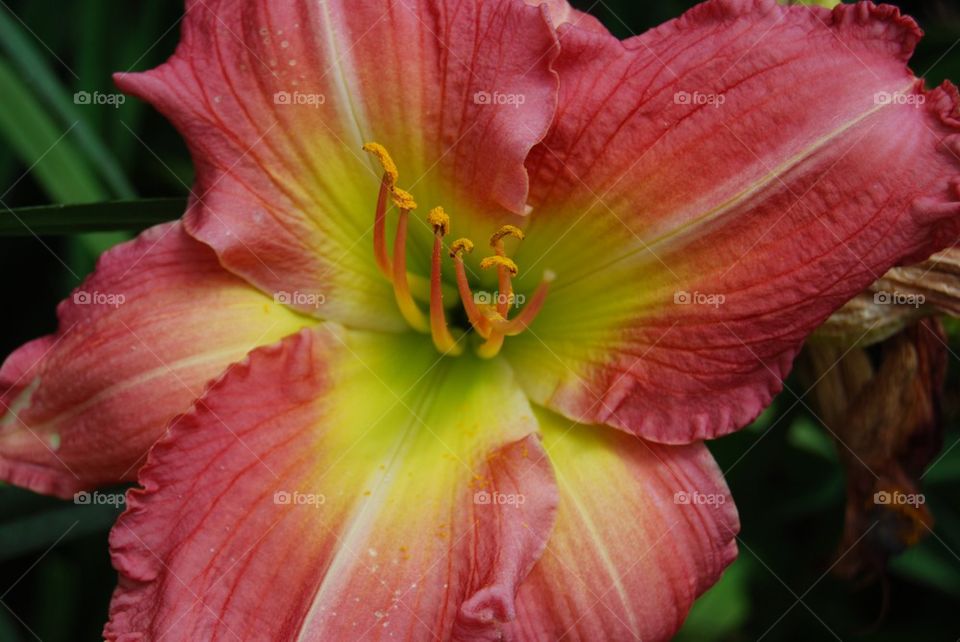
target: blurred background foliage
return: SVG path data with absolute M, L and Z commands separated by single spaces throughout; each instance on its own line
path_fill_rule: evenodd
M 960 624 L 954 610 L 960 598 L 960 447 L 960 405 L 956 397 L 959 359 L 952 358 L 948 382 L 946 452 L 925 476 L 923 489 L 937 522 L 934 534 L 893 563 L 887 580 L 858 586 L 828 575 L 841 533 L 844 503 L 843 477 L 833 445 L 800 400 L 803 391 L 795 381 L 751 428 L 710 444 L 731 487 L 742 517 L 739 559 L 695 607 L 679 639 L 686 641 L 789 640 L 958 640 Z M 193 175 L 186 148 L 169 124 L 140 101 L 129 99 L 117 107 L 74 104 L 74 92 L 114 92 L 109 74 L 121 70 L 144 70 L 164 61 L 176 45 L 182 6 L 175 0 L 0 0 L 0 202 L 10 208 L 57 203 L 82 203 L 145 197 L 185 197 Z M 107 551 L 107 532 L 118 511 L 108 506 L 79 506 L 0 485 L 0 642 L 99 640 L 115 578 Z M 128 237 L 128 232 L 35 237 L 24 229 L 21 236 L 0 236 L 0 299 L 3 303 L 0 357 L 23 342 L 55 330 L 55 304 L 77 286 L 102 250 Z M 946 0 L 894 2 L 920 22 L 927 34 L 911 64 L 934 85 L 946 78 L 960 80 L 960 8 Z M 617 36 L 628 37 L 675 16 L 695 3 L 684 0 L 586 0 L 573 3 L 599 17 Z M 960 352 L 960 336 L 954 323 L 950 336 L 954 358 Z

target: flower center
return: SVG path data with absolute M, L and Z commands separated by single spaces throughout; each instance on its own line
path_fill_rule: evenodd
M 434 207 L 426 217 L 434 233 L 429 284 L 417 275 L 407 272 L 406 247 L 410 213 L 418 207 L 411 193 L 397 187 L 398 170 L 386 149 L 378 143 L 369 143 L 362 148 L 378 159 L 384 171 L 376 207 L 374 231 L 374 254 L 378 268 L 392 284 L 398 308 L 410 326 L 417 331 L 431 334 L 435 346 L 442 354 L 454 356 L 462 354 L 465 333 L 458 331 L 459 338 L 455 338 L 447 322 L 443 301 L 442 258 L 444 237 L 450 232 L 450 218 L 442 207 Z M 489 240 L 494 253 L 480 261 L 481 270 L 496 269 L 498 278 L 498 294 L 496 302 L 479 302 L 471 288 L 463 258 L 474 250 L 474 243 L 465 237 L 454 241 L 449 248 L 449 256 L 453 260 L 456 276 L 457 292 L 470 325 L 482 340 L 475 352 L 483 358 L 494 358 L 503 346 L 505 337 L 518 335 L 526 330 L 543 308 L 554 274 L 548 270 L 528 303 L 514 318 L 510 318 L 510 308 L 515 299 L 511 281 L 520 272 L 515 262 L 506 255 L 504 241 L 508 236 L 522 241 L 525 234 L 516 226 L 504 225 Z M 386 215 L 389 198 L 399 211 L 391 260 L 386 243 Z M 429 291 L 429 315 L 423 312 L 411 292 L 412 288 Z

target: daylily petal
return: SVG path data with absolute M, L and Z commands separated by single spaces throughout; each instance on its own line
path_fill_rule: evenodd
M 556 36 L 542 11 L 515 0 L 444 2 L 437 0 L 330 0 L 326 2 L 189 0 L 180 47 L 167 63 L 149 73 L 117 75 L 120 88 L 149 100 L 173 122 L 188 141 L 198 172 L 195 198 L 185 221 L 190 232 L 216 249 L 223 264 L 268 292 L 283 290 L 324 295 L 325 306 L 304 311 L 359 327 L 386 329 L 404 328 L 387 282 L 376 270 L 371 249 L 373 220 L 382 171 L 360 148 L 370 140 L 383 144 L 397 163 L 402 187 L 413 190 L 424 206 L 443 204 L 459 212 L 457 234 L 472 233 L 471 219 L 488 235 L 492 220 L 524 214 L 529 183 L 523 160 L 548 129 L 556 101 L 556 77 L 549 67 L 556 54 Z M 432 230 L 419 218 L 411 230 L 411 270 L 427 276 Z
M 94 274 L 58 308 L 59 328 L 56 334 L 28 343 L 9 357 L 0 370 L 0 479 L 37 491 L 66 497 L 79 490 L 135 478 L 147 452 L 171 418 L 187 410 L 209 381 L 256 346 L 272 343 L 314 321 L 277 304 L 220 267 L 213 251 L 184 233 L 179 222 L 152 228 L 136 239 L 104 253 Z
M 508 342 L 505 348 L 531 398 L 579 421 L 612 425 L 659 442 L 681 443 L 726 433 L 750 422 L 779 390 L 803 339 L 828 315 L 895 264 L 920 259 L 960 236 L 957 92 L 951 85 L 927 93 L 905 65 L 920 34 L 916 24 L 889 6 L 843 5 L 830 12 L 820 7 L 780 6 L 771 0 L 717 0 L 700 5 L 677 20 L 627 42 L 573 28 L 561 29 L 562 54 L 556 65 L 561 78 L 559 117 L 552 132 L 530 157 L 534 211 L 516 262 L 528 271 L 518 290 L 530 292 L 544 267 L 557 272 L 548 300 L 530 333 Z
M 575 425 L 553 413 L 537 412 L 546 449 L 553 464 L 560 493 L 556 526 L 542 557 L 520 589 L 514 632 L 518 640 L 540 641 L 567 640 L 668 640 L 679 629 L 694 599 L 718 580 L 723 570 L 736 556 L 737 513 L 719 469 L 702 443 L 671 447 L 644 441 L 606 427 Z
M 604 33 L 609 33 L 600 21 L 588 13 L 577 10 L 566 0 L 524 0 L 529 5 L 546 7 L 552 23 L 556 27 L 566 24 Z
M 497 639 L 500 623 L 513 617 L 515 589 L 542 551 L 554 518 L 557 498 L 549 463 L 540 446 L 534 416 L 504 363 L 465 358 L 440 361 L 429 339 L 419 336 L 367 335 L 327 325 L 257 351 L 229 371 L 153 450 L 140 478 L 145 490 L 129 493 L 128 508 L 111 535 L 114 563 L 122 575 L 105 635 L 110 640 L 142 635 L 154 640 L 172 632 L 176 639 L 191 639 L 324 640 L 401 637 L 409 639 Z

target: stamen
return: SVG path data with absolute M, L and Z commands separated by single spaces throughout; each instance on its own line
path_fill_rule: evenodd
M 476 352 L 477 356 L 484 359 L 492 359 L 498 355 L 503 345 L 504 339 L 504 335 L 497 332 L 492 332 L 489 338 L 484 343 L 477 347 Z
M 433 228 L 435 234 L 440 234 L 442 237 L 449 233 L 450 221 L 449 216 L 447 215 L 442 207 L 435 207 L 428 213 L 427 220 L 428 224 Z
M 504 225 L 490 238 L 490 246 L 496 249 L 498 243 L 499 243 L 507 236 L 512 236 L 521 241 L 525 238 L 524 232 L 518 228 L 512 225 Z
M 391 191 L 392 200 L 398 209 L 408 211 L 417 209 L 417 204 L 412 194 L 402 189 L 395 187 L 393 187 Z
M 407 273 L 405 248 L 410 210 L 416 208 L 416 204 L 410 194 L 395 187 L 393 193 L 395 202 L 400 209 L 394 245 L 393 258 L 393 280 L 395 298 L 402 315 L 415 330 L 425 333 L 430 332 L 430 325 L 423 313 L 411 296 Z
M 513 298 L 511 275 L 516 276 L 516 267 L 513 263 L 513 270 L 508 274 L 509 266 L 505 265 L 498 269 L 498 293 L 497 310 L 501 316 L 506 316 Z M 524 240 L 524 233 L 518 228 L 512 225 L 504 225 L 490 238 L 490 244 L 498 257 L 505 257 L 505 253 L 503 239 L 509 235 L 519 240 Z
M 462 238 L 457 240 L 451 245 L 450 256 L 454 261 L 458 289 L 461 301 L 470 323 L 482 338 L 487 339 L 490 334 L 490 324 L 477 307 L 468 279 L 462 257 L 464 253 L 470 254 L 474 248 L 474 244 L 468 239 Z
M 450 247 L 450 254 L 451 258 L 459 257 L 461 253 L 472 253 L 474 246 L 473 242 L 469 239 L 465 238 L 460 238 L 452 243 Z
M 396 165 L 385 148 L 385 147 L 375 142 L 371 142 L 363 145 L 363 150 L 374 156 L 380 163 L 384 171 L 385 179 L 388 179 L 389 187 L 395 186 L 398 179 L 398 171 Z
M 485 270 L 495 266 L 506 270 L 510 275 L 515 276 L 517 275 L 519 271 L 517 265 L 510 259 L 504 256 L 495 255 L 497 256 L 490 256 L 483 259 L 480 264 L 480 268 Z
M 462 353 L 462 346 L 452 337 L 446 322 L 443 303 L 441 263 L 443 237 L 448 233 L 450 224 L 449 217 L 440 206 L 431 210 L 427 216 L 427 220 L 434 230 L 434 242 L 431 266 L 431 280 L 430 323 L 432 336 L 435 347 L 443 354 L 458 355 Z
M 397 186 L 398 176 L 397 166 L 382 145 L 371 141 L 362 148 L 375 157 L 383 169 L 376 209 L 374 231 L 374 249 L 377 266 L 392 283 L 397 304 L 407 323 L 418 331 L 431 334 L 435 346 L 442 354 L 459 355 L 464 349 L 454 338 L 447 323 L 444 305 L 445 287 L 448 301 L 455 305 L 454 291 L 443 283 L 442 272 L 443 239 L 450 231 L 450 218 L 440 206 L 429 211 L 427 221 L 434 233 L 430 280 L 407 272 L 406 246 L 410 212 L 418 207 L 413 195 Z M 515 301 L 511 280 L 520 273 L 517 264 L 505 254 L 504 241 L 508 236 L 523 241 L 526 234 L 514 225 L 503 225 L 489 240 L 495 254 L 480 261 L 481 269 L 497 268 L 498 290 L 495 304 L 478 304 L 467 276 L 463 255 L 473 252 L 474 246 L 470 239 L 462 238 L 452 242 L 450 254 L 456 273 L 456 289 L 470 323 L 484 341 L 476 350 L 481 358 L 493 358 L 501 351 L 506 336 L 516 336 L 530 327 L 544 306 L 554 275 L 548 270 L 527 304 L 513 320 L 509 318 L 510 307 Z M 389 197 L 399 212 L 391 259 L 386 242 L 386 218 Z M 420 300 L 429 300 L 429 316 L 423 312 L 413 296 L 414 290 Z
M 379 191 L 375 215 L 374 236 L 374 253 L 377 266 L 387 278 L 391 278 L 391 266 L 386 244 L 386 214 L 387 198 L 398 180 L 398 172 L 394 162 L 385 148 L 378 143 L 372 142 L 363 146 L 364 150 L 373 155 L 380 163 L 384 171 Z
M 491 244 L 495 247 L 497 254 L 483 259 L 480 264 L 481 269 L 497 268 L 498 274 L 498 288 L 496 308 L 498 314 L 504 322 L 508 322 L 507 317 L 509 306 L 513 299 L 511 276 L 516 276 L 519 270 L 516 264 L 504 255 L 502 240 L 495 235 L 491 240 Z M 485 359 L 494 358 L 500 351 L 504 341 L 504 334 L 493 328 L 491 321 L 491 331 L 485 342 L 478 347 L 477 355 Z
M 546 271 L 541 282 L 532 296 L 530 301 L 516 317 L 510 320 L 502 319 L 490 320 L 491 325 L 494 331 L 505 336 L 515 336 L 520 334 L 530 326 L 538 315 L 544 304 L 551 284 L 555 278 L 555 274 L 551 271 Z

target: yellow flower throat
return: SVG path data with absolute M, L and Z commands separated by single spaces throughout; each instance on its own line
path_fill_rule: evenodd
M 368 143 L 362 148 L 377 159 L 384 170 L 376 207 L 374 231 L 374 253 L 378 268 L 392 284 L 398 308 L 409 325 L 418 332 L 430 333 L 435 346 L 442 354 L 455 356 L 463 353 L 463 337 L 455 338 L 449 329 L 443 304 L 442 262 L 443 240 L 450 230 L 450 218 L 442 207 L 435 207 L 427 214 L 427 221 L 434 233 L 429 290 L 429 314 L 425 314 L 411 294 L 411 279 L 420 278 L 407 273 L 406 248 L 410 212 L 417 210 L 417 203 L 410 193 L 397 187 L 398 169 L 386 149 L 378 143 Z M 496 269 L 498 277 L 498 297 L 495 303 L 478 303 L 469 283 L 462 256 L 474 250 L 474 242 L 465 238 L 458 239 L 449 246 L 449 255 L 454 262 L 458 295 L 471 326 L 483 340 L 475 352 L 484 359 L 498 355 L 505 337 L 518 335 L 526 330 L 542 309 L 554 275 L 548 271 L 534 292 L 529 303 L 513 318 L 509 318 L 509 310 L 513 297 L 512 280 L 519 272 L 517 265 L 505 253 L 504 240 L 509 237 L 522 241 L 525 234 L 516 226 L 504 225 L 489 240 L 494 253 L 480 261 L 481 270 Z M 388 199 L 392 201 L 399 213 L 391 260 L 386 243 L 386 219 Z

